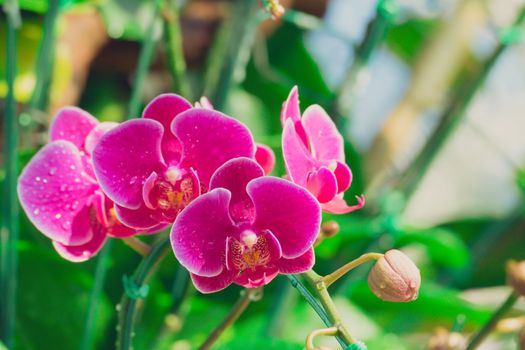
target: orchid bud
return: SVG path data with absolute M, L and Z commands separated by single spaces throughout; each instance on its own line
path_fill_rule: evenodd
M 371 290 L 381 299 L 385 301 L 400 302 L 407 302 L 415 300 L 417 298 L 421 280 L 420 272 L 416 265 L 405 254 L 398 250 L 393 249 L 386 252 L 376 263 L 371 270 L 368 277 L 368 283 Z
M 331 220 L 324 222 L 321 226 L 321 231 L 322 235 L 326 238 L 331 237 L 335 235 L 339 232 L 340 228 L 339 224 L 335 221 Z
M 466 343 L 466 339 L 461 333 L 455 332 L 450 332 L 443 328 L 438 328 L 434 333 L 430 339 L 428 346 L 428 350 L 461 350 L 465 348 Z
M 506 268 L 507 274 L 507 283 L 513 288 L 515 293 L 521 296 L 525 296 L 525 260 L 523 261 L 509 261 Z

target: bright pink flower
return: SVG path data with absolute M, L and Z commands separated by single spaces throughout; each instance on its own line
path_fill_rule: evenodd
M 253 160 L 246 158 L 236 158 L 227 162 L 217 170 L 211 179 L 210 186 L 211 190 L 194 201 L 179 214 L 171 231 L 171 242 L 175 255 L 181 264 L 191 272 L 193 281 L 197 289 L 204 293 L 214 292 L 225 288 L 232 283 L 249 288 L 257 287 L 268 283 L 279 273 L 289 274 L 305 272 L 314 265 L 314 255 L 312 246 L 318 233 L 321 219 L 320 207 L 315 198 L 304 189 L 286 180 L 274 177 L 265 176 L 262 168 Z
M 350 168 L 345 164 L 344 145 L 343 138 L 333 122 L 323 108 L 318 105 L 309 106 L 304 112 L 301 119 L 297 87 L 293 87 L 287 99 L 284 103 L 281 114 L 281 122 L 283 126 L 282 147 L 286 167 L 289 178 L 295 183 L 308 189 L 317 199 L 321 204 L 323 210 L 330 213 L 340 214 L 347 213 L 362 208 L 365 202 L 364 197 L 357 197 L 358 205 L 348 206 L 343 197 L 344 192 L 349 188 L 352 180 L 352 174 Z
M 45 235 L 53 240 L 53 245 L 60 255 L 68 260 L 78 262 L 87 260 L 98 252 L 104 243 L 107 236 L 124 237 L 136 234 L 136 231 L 119 223 L 115 216 L 112 203 L 101 191 L 95 179 L 91 164 L 90 155 L 94 146 L 103 133 L 116 125 L 115 123 L 100 123 L 88 113 L 78 108 L 68 107 L 59 111 L 50 128 L 50 143 L 43 147 L 31 160 L 22 172 L 18 185 L 18 193 L 21 204 L 31 222 Z
M 202 193 L 207 191 L 211 176 L 218 167 L 228 160 L 239 156 L 254 157 L 255 148 L 250 131 L 241 123 L 217 111 L 200 108 L 192 108 L 191 104 L 180 96 L 172 94 L 165 94 L 157 97 L 145 108 L 142 118 L 125 122 L 105 134 L 100 140 L 93 153 L 93 160 L 97 178 L 103 190 L 115 203 L 117 215 L 122 222 L 138 229 L 148 229 L 160 224 L 171 224 L 179 212 Z

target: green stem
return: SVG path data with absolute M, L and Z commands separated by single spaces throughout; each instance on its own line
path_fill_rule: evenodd
M 312 308 L 318 315 L 326 326 L 329 327 L 333 326 L 333 322 L 331 320 L 329 316 L 313 295 L 309 291 L 299 279 L 294 275 L 285 275 L 290 281 L 291 285 L 299 291 L 299 292 L 305 299 Z M 335 337 L 343 349 L 346 349 L 347 343 L 343 339 L 338 336 Z
M 262 289 L 260 286 L 259 288 L 247 289 L 243 291 L 241 297 L 233 307 L 229 314 L 225 318 L 210 334 L 205 341 L 199 348 L 199 350 L 209 350 L 218 339 L 223 332 L 229 327 L 239 318 L 249 305 L 252 301 L 256 301 L 260 299 L 262 295 Z
M 153 13 L 144 36 L 138 62 L 134 80 L 133 87 L 128 107 L 128 112 L 127 119 L 131 119 L 136 117 L 139 115 L 142 102 L 142 95 L 144 82 L 146 77 L 153 57 L 155 46 L 159 38 L 156 32 L 156 26 L 157 26 L 160 9 L 161 0 L 155 0 Z
M 485 81 L 491 70 L 503 52 L 512 43 L 507 41 L 502 41 L 477 72 L 460 87 L 459 93 L 455 94 L 452 100 L 448 106 L 443 112 L 439 119 L 439 124 L 423 148 L 400 177 L 398 187 L 406 194 L 407 198 L 416 190 L 421 180 L 444 144 L 448 138 L 464 118 L 465 112 L 470 103 L 478 91 Z M 519 27 L 525 19 L 525 6 L 517 16 L 512 27 Z
M 232 83 L 243 79 L 245 65 L 248 61 L 250 52 L 255 36 L 256 30 L 261 18 L 257 15 L 255 11 L 258 7 L 257 0 L 239 0 L 235 2 L 231 21 L 226 22 L 220 30 L 214 43 L 210 56 L 206 73 L 206 88 L 203 95 L 209 96 L 216 109 L 221 109 L 225 103 Z
M 336 281 L 343 276 L 353 269 L 366 262 L 373 260 L 377 260 L 381 258 L 384 254 L 376 253 L 367 253 L 362 255 L 358 258 L 351 261 L 343 266 L 332 273 L 321 278 L 327 288 Z
M 44 110 L 48 102 L 49 96 L 49 91 L 51 83 L 53 71 L 54 46 L 55 40 L 55 24 L 56 24 L 59 11 L 59 0 L 50 0 L 48 10 L 44 19 L 43 30 L 43 34 L 36 65 L 36 81 L 32 96 L 29 104 L 31 109 Z
M 323 280 L 321 276 L 320 276 L 312 270 L 303 273 L 306 279 L 316 291 L 319 299 L 331 321 L 331 325 L 337 327 L 339 331 L 338 333 L 341 337 L 348 345 L 353 343 L 356 341 L 345 326 L 330 295 L 327 290 L 327 287 Z
M 96 318 L 95 318 L 100 298 L 102 294 L 108 267 L 108 261 L 109 255 L 113 241 L 110 239 L 105 244 L 98 255 L 95 270 L 93 287 L 92 287 L 86 319 L 84 327 L 84 332 L 82 337 L 80 349 L 83 350 L 89 350 L 93 348 L 93 334 Z
M 519 297 L 518 295 L 512 292 L 508 297 L 494 313 L 484 326 L 474 334 L 470 340 L 468 345 L 465 350 L 473 350 L 477 348 L 482 341 L 486 338 L 496 325 L 499 319 L 501 319 L 503 315 L 509 311 L 515 303 Z
M 16 103 L 14 93 L 14 86 L 16 74 L 16 28 L 19 23 L 18 6 L 17 1 L 9 1 L 5 6 L 7 21 L 6 64 L 6 71 L 7 93 L 5 101 L 5 107 L 4 142 L 3 146 L 5 170 L 4 188 L 2 202 L 2 212 L 0 234 L 0 256 L 1 260 L 0 271 L 0 298 L 2 306 L 0 312 L 0 338 L 10 350 L 14 347 L 14 339 L 16 308 L 17 271 L 17 244 L 19 232 L 19 210 L 16 191 L 17 185 L 18 139 L 18 132 L 16 110 Z
M 165 0 L 163 11 L 164 27 L 165 38 L 167 47 L 168 57 L 168 69 L 169 69 L 173 79 L 173 86 L 174 90 L 187 98 L 192 100 L 196 98 L 191 94 L 191 89 L 186 76 L 186 64 L 184 56 L 182 36 L 180 23 L 179 8 L 176 0 Z
M 134 334 L 134 325 L 138 307 L 138 297 L 130 297 L 127 291 L 124 292 L 120 303 L 117 308 L 119 311 L 119 324 L 117 327 L 117 335 L 116 350 L 132 350 L 132 338 Z M 149 279 L 156 270 L 162 260 L 168 251 L 169 247 L 169 237 L 165 237 L 156 243 L 152 248 L 150 254 L 143 259 L 133 275 L 132 280 L 136 289 L 139 290 L 145 287 Z

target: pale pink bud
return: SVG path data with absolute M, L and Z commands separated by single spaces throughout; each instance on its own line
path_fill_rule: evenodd
M 525 261 L 509 261 L 506 268 L 507 274 L 507 283 L 514 289 L 515 293 L 521 296 L 525 296 Z
M 369 274 L 368 279 L 368 283 L 371 290 L 381 299 L 385 301 L 400 302 L 408 302 L 417 299 L 421 281 L 420 272 L 416 265 L 405 254 L 398 250 L 393 249 L 386 252 L 375 264 Z

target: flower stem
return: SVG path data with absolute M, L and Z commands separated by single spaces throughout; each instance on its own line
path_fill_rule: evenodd
M 105 244 L 98 256 L 95 270 L 93 287 L 92 288 L 89 302 L 88 311 L 86 317 L 83 334 L 81 342 L 80 350 L 89 350 L 93 348 L 93 332 L 96 318 L 95 317 L 97 310 L 99 300 L 102 293 L 108 266 L 108 260 L 113 240 L 109 239 Z
M 116 350 L 132 350 L 132 338 L 134 334 L 134 325 L 138 307 L 139 298 L 143 298 L 147 295 L 140 295 L 137 291 L 136 295 L 129 295 L 127 290 L 123 294 L 121 301 L 117 308 L 119 312 L 119 324 L 117 327 L 117 335 Z M 165 237 L 152 246 L 151 251 L 142 261 L 136 270 L 131 280 L 134 285 L 133 287 L 138 291 L 143 291 L 148 281 L 156 270 L 168 251 L 169 245 L 169 237 Z
M 313 339 L 318 336 L 334 336 L 336 335 L 338 331 L 337 327 L 331 327 L 329 328 L 317 329 L 313 331 L 307 336 L 306 341 L 306 350 L 313 350 L 317 349 L 313 343 Z
M 15 96 L 14 95 L 14 87 L 16 72 L 16 31 L 19 21 L 18 2 L 14 1 L 6 1 L 4 8 L 7 17 L 6 68 L 7 93 L 5 103 L 4 145 L 3 146 L 5 170 L 4 188 L 2 202 L 0 237 L 0 298 L 2 306 L 0 310 L 0 338 L 9 349 L 14 348 L 14 338 L 16 307 L 17 269 L 17 244 L 19 232 L 19 210 L 16 191 L 17 185 L 18 139 L 18 133 Z
M 186 69 L 186 64 L 184 56 L 182 35 L 181 31 L 180 20 L 178 5 L 176 0 L 165 0 L 162 13 L 164 28 L 165 39 L 167 47 L 168 59 L 167 65 L 173 79 L 173 86 L 174 90 L 189 99 L 193 100 L 195 96 L 192 96 L 191 90 L 185 73 Z
M 495 310 L 491 317 L 478 332 L 475 333 L 470 340 L 465 350 L 473 350 L 477 348 L 481 343 L 489 334 L 493 330 L 497 323 L 505 313 L 509 311 L 518 299 L 519 297 L 516 293 L 512 292 L 507 298 L 500 306 L 497 310 Z
M 143 84 L 148 72 L 150 64 L 152 60 L 156 42 L 158 41 L 159 37 L 156 32 L 156 27 L 158 20 L 161 0 L 155 0 L 153 13 L 144 36 L 138 62 L 134 80 L 133 87 L 128 107 L 128 111 L 127 118 L 130 119 L 138 117 L 142 101 Z
M 151 246 L 150 246 L 134 236 L 129 236 L 131 237 L 126 237 L 121 239 L 124 243 L 130 247 L 139 254 L 144 257 L 148 255 L 151 251 Z
M 317 294 L 319 299 L 325 310 L 333 326 L 337 327 L 338 333 L 341 337 L 347 344 L 353 344 L 356 340 L 352 336 L 348 330 L 344 325 L 339 314 L 335 305 L 330 295 L 327 290 L 327 287 L 323 280 L 323 277 L 320 276 L 312 270 L 310 270 L 303 274 L 308 282 L 315 288 Z
M 366 253 L 346 264 L 330 274 L 325 276 L 321 278 L 327 288 L 336 281 L 350 271 L 360 265 L 366 262 L 373 260 L 377 260 L 383 256 L 383 254 L 377 253 Z
M 211 349 L 212 345 L 217 341 L 221 334 L 239 318 L 249 305 L 253 301 L 258 301 L 262 296 L 262 289 L 260 286 L 259 288 L 247 289 L 242 292 L 241 297 L 233 307 L 229 314 L 226 317 L 213 331 L 199 348 L 199 350 L 206 350 Z

